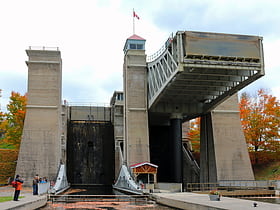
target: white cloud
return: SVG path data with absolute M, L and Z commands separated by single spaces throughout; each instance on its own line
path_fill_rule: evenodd
M 10 91 L 14 90 L 22 93 L 26 93 L 27 67 L 24 61 L 28 60 L 24 50 L 30 46 L 57 46 L 61 51 L 63 63 L 63 97 L 71 101 L 87 100 L 97 102 L 108 103 L 114 90 L 122 90 L 122 79 L 123 47 L 127 37 L 132 36 L 132 7 L 140 17 L 140 20 L 135 20 L 136 28 L 136 33 L 146 39 L 146 53 L 149 55 L 157 51 L 164 43 L 170 34 L 179 30 L 195 30 L 258 35 L 264 36 L 264 50 L 266 70 L 266 76 L 250 86 L 266 85 L 272 89 L 278 87 L 278 72 L 280 68 L 277 53 L 279 46 L 279 30 L 280 14 L 278 10 L 280 2 L 271 0 L 250 0 L 246 1 L 236 0 L 207 0 L 203 1 L 193 0 L 188 1 L 180 0 L 157 0 L 153 1 L 147 0 L 136 1 L 120 0 L 95 1 L 89 0 L 51 0 L 47 1 L 39 0 L 15 0 L 11 1 L 1 1 L 0 6 L 0 21 L 1 25 L 0 54 L 1 59 L 0 72 L 0 87 L 3 91 L 3 96 L 0 100 L 2 110 L 8 99 Z

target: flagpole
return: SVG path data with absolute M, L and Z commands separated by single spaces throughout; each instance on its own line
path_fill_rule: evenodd
M 134 15 L 135 17 L 134 12 L 134 7 L 133 9 L 133 36 L 135 33 L 135 18 Z

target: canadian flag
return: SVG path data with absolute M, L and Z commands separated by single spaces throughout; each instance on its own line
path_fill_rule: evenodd
M 135 12 L 134 10 L 133 13 L 133 17 L 136 17 L 139 21 L 140 18 Z

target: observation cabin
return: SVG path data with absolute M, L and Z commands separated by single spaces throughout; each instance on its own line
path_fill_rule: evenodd
M 135 34 L 133 35 L 128 38 L 127 39 L 125 44 L 124 47 L 123 52 L 124 50 L 124 54 L 126 54 L 127 50 L 145 50 L 145 44 L 146 40 L 143 38 Z

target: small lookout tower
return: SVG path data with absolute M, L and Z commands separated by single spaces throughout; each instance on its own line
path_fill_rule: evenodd
M 135 34 L 133 35 L 128 38 L 127 39 L 123 50 L 124 52 L 125 54 L 127 50 L 145 50 L 145 44 L 146 40 L 139 36 Z

